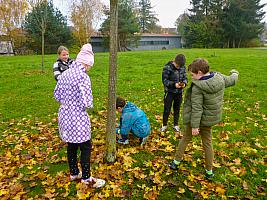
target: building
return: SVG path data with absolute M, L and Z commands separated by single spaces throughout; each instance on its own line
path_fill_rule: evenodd
M 0 41 L 0 55 L 14 55 L 14 53 L 11 41 Z
M 138 44 L 138 46 L 129 46 L 128 48 L 130 51 L 155 50 L 169 49 L 180 48 L 182 47 L 181 42 L 181 36 L 174 34 L 142 34 Z M 92 37 L 91 38 L 91 42 L 93 49 L 94 52 L 106 52 L 109 50 L 104 48 L 103 43 L 103 37 L 101 36 L 94 36 Z

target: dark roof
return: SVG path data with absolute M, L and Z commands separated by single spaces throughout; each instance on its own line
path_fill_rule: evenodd
M 139 35 L 142 37 L 181 37 L 180 35 L 176 34 L 156 34 L 148 33 L 144 33 Z M 91 38 L 101 38 L 104 36 L 100 35 L 95 35 L 91 36 Z
M 143 37 L 154 37 L 152 36 L 157 37 L 181 37 L 179 35 L 175 34 L 155 34 L 145 33 L 140 35 Z

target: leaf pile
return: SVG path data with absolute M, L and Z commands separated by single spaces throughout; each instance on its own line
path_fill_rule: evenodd
M 204 168 L 202 147 L 199 138 L 194 138 L 193 142 L 188 147 L 183 161 L 178 172 L 171 171 L 168 167 L 168 163 L 174 157 L 175 147 L 179 140 L 179 136 L 169 131 L 162 133 L 158 132 L 158 127 L 154 128 L 147 144 L 143 148 L 138 145 L 138 139 L 130 137 L 130 145 L 117 145 L 117 161 L 113 164 L 103 164 L 105 124 L 106 112 L 102 111 L 92 116 L 93 146 L 91 160 L 93 176 L 107 180 L 106 185 L 101 189 L 94 189 L 79 182 L 70 182 L 66 154 L 66 144 L 62 142 L 58 136 L 56 116 L 51 116 L 51 123 L 45 123 L 31 119 L 31 116 L 18 120 L 12 120 L 8 122 L 1 122 L 2 132 L 1 136 L 0 167 L 0 199 L 106 199 L 110 197 L 144 199 L 150 200 L 164 198 L 175 198 L 194 198 L 198 199 L 219 198 L 225 199 L 230 198 L 244 198 L 253 199 L 259 197 L 264 198 L 266 191 L 266 148 L 261 141 L 267 137 L 258 136 L 248 141 L 241 139 L 237 141 L 231 141 L 234 135 L 243 135 L 250 131 L 245 127 L 231 131 L 227 129 L 227 121 L 219 125 L 215 130 L 214 142 L 215 156 L 214 166 L 216 170 L 216 177 L 212 182 L 204 179 Z M 247 118 L 247 123 L 256 123 L 254 119 Z M 155 116 L 156 120 L 161 120 L 159 116 Z M 266 115 L 261 116 L 266 120 Z M 229 125 L 233 127 L 234 123 Z

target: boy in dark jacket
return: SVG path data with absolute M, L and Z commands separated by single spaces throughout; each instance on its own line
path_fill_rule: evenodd
M 148 136 L 150 133 L 150 124 L 144 112 L 134 104 L 131 102 L 126 103 L 124 99 L 120 97 L 117 97 L 116 102 L 116 109 L 121 113 L 120 122 L 119 128 L 116 129 L 116 133 L 117 135 L 121 135 L 121 139 L 118 140 L 118 143 L 125 144 L 129 144 L 128 135 L 131 131 L 132 132 L 134 136 L 140 139 L 140 144 L 143 145 L 147 140 Z
M 192 140 L 192 136 L 200 135 L 202 140 L 203 147 L 205 154 L 205 161 L 206 169 L 205 174 L 206 178 L 211 179 L 214 175 L 212 170 L 214 153 L 213 154 L 212 139 L 212 126 L 220 122 L 221 118 L 223 103 L 224 89 L 235 84 L 238 78 L 238 73 L 235 69 L 230 71 L 231 76 L 226 76 L 220 73 L 216 72 L 209 72 L 209 65 L 207 61 L 201 58 L 199 58 L 192 62 L 189 66 L 189 70 L 192 77 L 192 83 L 190 87 L 186 92 L 184 104 L 183 109 L 183 122 L 186 126 L 186 130 L 182 138 L 179 143 L 176 153 L 175 158 L 170 165 L 170 168 L 177 171 L 185 150 L 188 144 Z
M 162 74 L 162 83 L 163 81 L 165 95 L 164 96 L 164 105 L 163 120 L 163 124 L 160 130 L 161 132 L 165 132 L 167 129 L 168 118 L 171 111 L 172 104 L 173 104 L 174 118 L 173 127 L 174 131 L 179 132 L 180 130 L 178 124 L 179 119 L 180 107 L 182 102 L 182 98 L 183 90 L 186 87 L 187 83 L 186 67 L 185 64 L 186 60 L 184 55 L 182 54 L 178 54 L 175 58 L 175 60 L 169 62 L 164 66 Z

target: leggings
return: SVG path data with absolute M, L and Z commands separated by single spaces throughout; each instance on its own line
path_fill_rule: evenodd
M 68 143 L 67 150 L 67 154 L 70 172 L 71 175 L 78 175 L 79 173 L 78 165 L 77 160 L 77 154 L 78 148 L 80 148 L 81 156 L 80 162 L 82 170 L 82 179 L 88 179 L 90 176 L 90 165 L 91 147 L 91 142 L 89 139 L 88 141 L 81 143 Z

